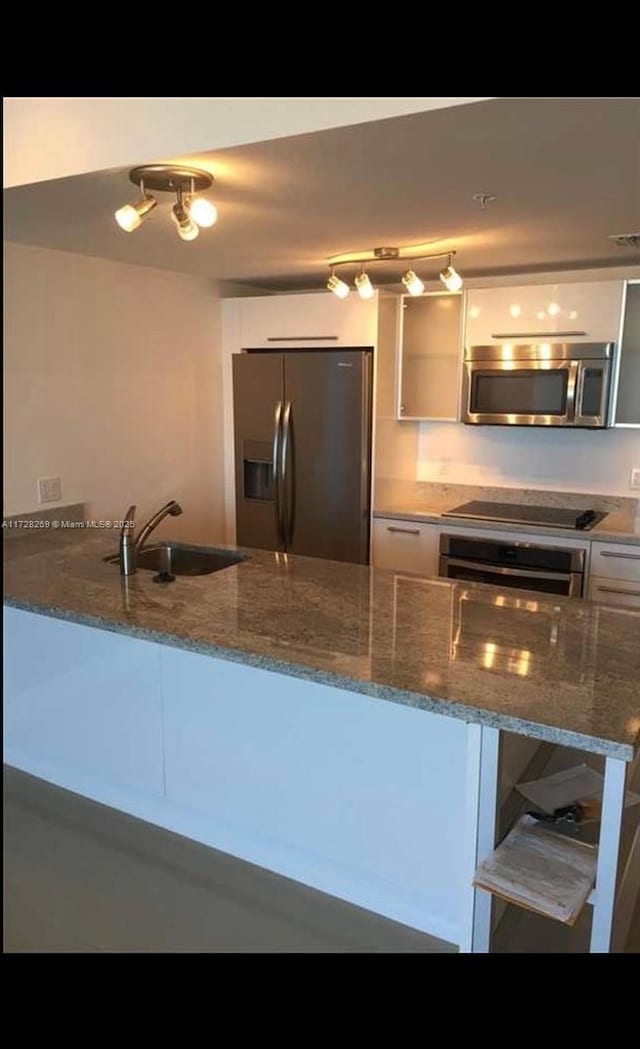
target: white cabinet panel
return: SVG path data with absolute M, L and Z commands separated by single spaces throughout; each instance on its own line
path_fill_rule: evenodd
M 589 596 L 590 600 L 640 609 L 640 583 L 600 577 L 591 575 L 589 589 Z
M 158 647 L 124 636 L 6 607 L 4 618 L 4 726 L 7 760 L 20 756 L 20 767 L 37 775 L 44 764 L 60 771 L 52 780 L 74 790 L 76 776 L 162 796 L 163 788 L 162 713 Z
M 438 526 L 433 524 L 382 518 L 376 518 L 373 522 L 372 545 L 372 562 L 375 567 L 430 576 L 438 576 Z
M 626 581 L 633 581 L 640 584 L 640 546 L 593 542 L 591 549 L 591 575 Z
M 176 812 L 183 811 L 200 840 L 332 894 L 453 940 L 457 939 L 463 889 L 460 872 L 465 788 L 466 726 L 460 721 L 274 673 L 167 648 L 162 654 L 165 671 L 165 725 L 167 804 Z
M 366 301 L 353 294 L 345 300 L 340 300 L 330 292 L 313 294 L 253 297 L 240 300 L 239 348 L 255 348 L 286 349 L 296 345 L 312 348 L 322 348 L 374 346 L 376 342 L 378 296 Z
M 596 282 L 491 288 L 470 290 L 467 294 L 466 325 L 466 346 L 489 344 L 508 339 L 524 342 L 533 338 L 547 338 L 561 341 L 566 337 L 575 342 L 617 342 L 620 329 L 623 287 L 623 281 Z

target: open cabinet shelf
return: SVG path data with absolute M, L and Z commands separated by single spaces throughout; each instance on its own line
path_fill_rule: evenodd
M 592 907 L 584 907 L 585 902 L 594 905 L 598 899 L 595 872 L 601 827 L 599 821 L 580 825 L 578 837 L 569 837 L 534 821 L 525 834 L 520 834 L 519 850 L 504 848 L 526 811 L 535 807 L 515 790 L 501 793 L 497 824 L 501 843 L 478 867 L 474 883 L 493 896 L 492 949 L 500 953 L 527 952 L 579 953 L 589 950 L 592 922 Z M 640 803 L 624 808 L 619 846 L 611 949 L 621 951 L 625 947 L 640 889 Z M 545 833 L 566 843 L 567 881 L 573 881 L 572 859 L 590 853 L 591 865 L 577 864 L 584 878 L 576 888 L 573 906 L 567 905 L 571 923 L 566 924 L 558 910 L 556 889 L 567 898 L 572 895 L 561 874 L 559 885 L 548 884 L 549 897 L 545 904 L 544 893 L 536 882 L 536 873 L 544 882 L 546 857 L 541 854 L 541 835 Z M 571 748 L 542 745 L 519 778 L 519 782 L 545 777 L 580 764 L 586 764 L 599 773 L 604 773 L 604 758 Z M 640 760 L 627 767 L 626 790 L 638 791 L 640 784 Z M 585 876 L 589 870 L 592 889 L 585 893 Z M 513 857 L 523 865 L 519 878 Z M 503 862 L 508 851 L 510 862 Z M 531 900 L 531 891 L 539 899 Z

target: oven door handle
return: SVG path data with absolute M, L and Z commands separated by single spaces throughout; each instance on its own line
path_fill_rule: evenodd
M 578 574 L 573 572 L 564 573 L 541 571 L 534 569 L 517 569 L 494 565 L 487 563 L 480 563 L 447 557 L 446 559 L 446 566 L 456 566 L 471 569 L 476 569 L 482 572 L 488 572 L 515 577 L 537 579 L 542 579 L 566 581 L 570 581 L 573 575 Z

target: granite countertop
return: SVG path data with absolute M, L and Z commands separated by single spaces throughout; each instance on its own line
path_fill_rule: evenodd
M 127 580 L 101 558 L 115 550 L 115 536 L 84 534 L 65 544 L 46 535 L 27 552 L 21 541 L 5 543 L 5 603 L 11 606 L 319 682 L 395 702 L 630 761 L 640 744 L 640 613 L 626 609 L 475 584 L 426 579 L 362 566 L 260 551 L 247 551 L 247 561 L 209 576 L 178 577 L 173 584 L 153 584 L 152 573 L 141 569 Z
M 508 522 L 484 521 L 466 518 L 443 517 L 443 513 L 458 504 L 450 500 L 443 505 L 436 501 L 432 504 L 406 502 L 383 504 L 373 511 L 373 517 L 441 524 L 453 527 L 472 528 L 476 530 L 506 531 L 547 536 L 634 545 L 640 545 L 640 516 L 624 509 L 608 512 L 604 520 L 588 531 L 553 527 L 534 524 L 520 524 Z

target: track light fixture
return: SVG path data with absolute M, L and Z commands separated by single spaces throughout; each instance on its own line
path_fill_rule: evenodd
M 413 296 L 418 296 L 424 294 L 425 286 L 423 282 L 417 275 L 411 267 L 402 277 L 402 281 L 408 293 Z
M 334 272 L 334 268 L 332 265 L 330 275 L 327 282 L 327 289 L 337 296 L 338 298 L 343 299 L 349 295 L 350 291 L 348 284 L 336 276 Z
M 186 241 L 194 240 L 199 234 L 200 227 L 205 228 L 213 226 L 217 220 L 218 215 L 216 206 L 205 198 L 195 194 L 199 191 L 210 188 L 214 180 L 209 173 L 195 168 L 172 165 L 145 165 L 132 169 L 128 179 L 140 188 L 140 200 L 133 204 L 127 204 L 114 213 L 116 221 L 125 232 L 132 232 L 139 228 L 143 220 L 158 203 L 149 190 L 175 193 L 176 199 L 170 213 L 179 237 Z
M 374 295 L 374 289 L 369 278 L 364 269 L 364 265 L 362 265 L 359 275 L 355 278 L 355 283 L 358 294 L 362 300 L 366 300 L 372 298 Z
M 146 216 L 157 204 L 157 200 L 153 196 L 145 194 L 143 179 L 140 184 L 141 199 L 133 204 L 127 204 L 115 212 L 115 218 L 119 226 L 126 232 L 132 232 L 139 227 Z
M 199 234 L 199 226 L 192 220 L 190 212 L 185 206 L 181 187 L 178 187 L 176 193 L 177 198 L 172 210 L 172 218 L 176 225 L 178 234 L 182 240 L 189 241 L 196 239 Z
M 447 289 L 452 292 L 459 291 L 463 284 L 463 280 L 451 264 L 451 255 L 449 255 L 447 267 L 440 273 L 440 278 Z
M 367 264 L 379 262 L 392 262 L 396 260 L 408 260 L 410 265 L 401 278 L 407 293 L 413 296 L 423 295 L 426 285 L 413 268 L 416 263 L 427 260 L 447 258 L 447 266 L 438 274 L 448 291 L 454 292 L 459 291 L 464 282 L 451 263 L 456 251 L 422 254 L 420 245 L 411 248 L 381 247 L 364 254 L 353 253 L 334 257 L 329 260 L 330 275 L 327 281 L 327 289 L 340 298 L 346 298 L 349 293 L 349 286 L 335 274 L 336 266 L 359 265 L 359 272 L 355 279 L 355 286 L 361 299 L 370 299 L 374 294 L 374 288 L 365 269 Z

